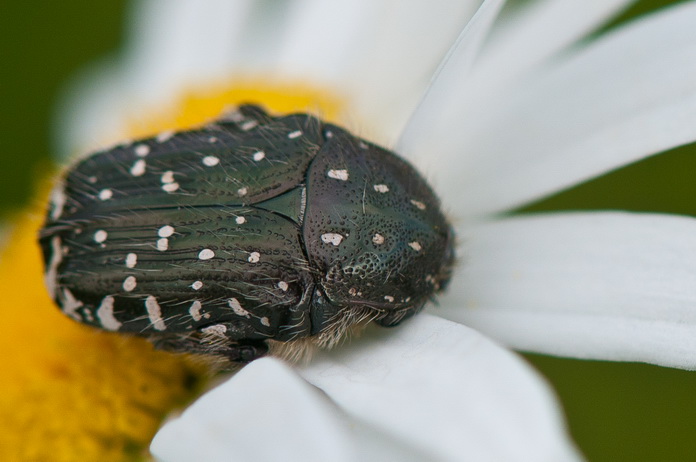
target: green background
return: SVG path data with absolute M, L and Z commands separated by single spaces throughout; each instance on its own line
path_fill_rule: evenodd
M 75 72 L 94 60 L 119 51 L 126 24 L 127 1 L 70 0 L 63 2 L 37 0 L 29 2 L 1 2 L 0 7 L 0 55 L 2 62 L 0 86 L 1 117 L 0 186 L 0 217 L 7 217 L 29 201 L 37 178 L 50 168 L 52 117 L 61 87 Z M 639 364 L 612 363 L 551 358 L 537 355 L 525 355 L 553 385 L 565 408 L 570 429 L 581 450 L 593 461 L 696 460 L 696 373 Z M 617 209 L 665 212 L 696 215 L 696 147 L 686 146 L 635 164 L 528 207 L 522 211 L 584 209 Z M 611 26 L 674 2 L 650 0 L 639 1 Z

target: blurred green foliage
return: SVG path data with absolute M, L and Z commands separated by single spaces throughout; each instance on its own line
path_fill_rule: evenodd
M 30 199 L 37 178 L 41 176 L 40 168 L 47 169 L 52 151 L 52 119 L 61 88 L 72 75 L 87 63 L 117 50 L 122 38 L 126 1 L 97 2 L 86 0 L 55 1 L 49 0 L 37 0 L 29 2 L 6 1 L 0 2 L 0 103 L 0 219 L 7 210 L 15 210 Z
M 37 0 L 30 2 L 1 2 L 0 7 L 0 56 L 2 60 L 0 87 L 2 141 L 0 155 L 0 216 L 10 210 L 17 210 L 29 200 L 42 170 L 48 168 L 51 152 L 51 120 L 60 89 L 72 75 L 86 64 L 118 50 L 123 38 L 127 1 L 96 2 L 85 0 L 62 2 Z M 582 451 L 593 461 L 694 460 L 696 456 L 693 434 L 696 424 L 696 373 L 646 365 L 558 359 L 536 355 L 525 356 L 549 380 L 559 395 L 567 414 L 569 428 Z M 615 209 L 664 212 L 696 215 L 696 149 L 693 145 L 680 148 L 621 169 L 525 208 L 521 212 L 592 209 Z M 676 2 L 665 0 L 640 0 L 607 27 L 614 27 L 637 16 Z

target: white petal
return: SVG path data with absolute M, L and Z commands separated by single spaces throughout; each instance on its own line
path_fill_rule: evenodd
M 438 141 L 427 135 L 436 135 L 433 125 L 434 120 L 436 127 L 441 121 L 437 113 L 443 108 L 448 107 L 448 103 L 451 99 L 452 89 L 465 85 L 473 64 L 492 25 L 504 3 L 504 0 L 485 0 L 464 29 L 438 69 L 431 84 L 416 110 L 409 120 L 397 145 L 397 151 L 423 168 L 427 166 L 425 162 L 432 154 L 431 149 Z M 430 143 L 424 142 L 425 138 L 429 139 Z M 437 166 L 439 170 L 445 166 Z
M 285 37 L 278 37 L 278 44 L 282 47 L 276 74 L 319 83 L 341 93 L 349 105 L 346 117 L 349 122 L 357 118 L 364 125 L 356 127 L 362 135 L 383 143 L 392 143 L 416 104 L 437 64 L 468 20 L 476 3 L 472 0 L 439 0 L 432 2 L 415 1 L 406 3 L 395 0 L 360 0 L 347 2 L 319 0 L 296 1 L 287 21 L 292 26 Z
M 389 146 L 393 145 L 423 94 L 436 68 L 480 4 L 478 0 L 453 0 L 417 1 L 383 0 L 376 19 L 378 24 L 370 29 L 369 45 L 360 51 L 360 55 L 343 84 L 350 97 L 351 109 L 376 125 L 377 131 L 366 125 L 356 127 L 361 135 Z
M 565 435 L 558 409 L 543 382 L 516 356 L 499 348 L 467 327 L 425 315 L 396 330 L 374 328 L 356 344 L 322 356 L 313 364 L 298 370 L 308 383 L 287 366 L 271 358 L 254 362 L 225 383 L 201 398 L 180 417 L 164 426 L 153 440 L 151 451 L 162 461 L 207 460 L 288 460 L 374 461 L 389 460 L 409 461 L 510 460 L 576 460 L 580 457 Z
M 371 329 L 361 339 L 346 347 L 322 354 L 300 372 L 307 380 L 320 388 L 345 411 L 363 421 L 419 448 L 425 453 L 438 455 L 432 460 L 574 460 L 578 456 L 565 435 L 558 410 L 546 387 L 525 363 L 470 329 L 427 315 L 421 315 L 394 329 Z
M 177 461 L 279 460 L 287 461 L 304 460 L 358 461 L 360 452 L 380 457 L 391 455 L 403 460 L 427 461 L 423 456 L 409 457 L 413 448 L 398 442 L 348 415 L 322 393 L 304 380 L 288 366 L 278 360 L 266 358 L 250 364 L 225 383 L 203 396 L 180 417 L 166 424 L 154 438 L 150 449 L 159 461 Z
M 249 20 L 253 5 L 250 0 L 178 0 L 174 1 L 158 0 L 147 0 L 139 3 L 133 14 L 132 46 L 126 64 L 134 94 L 130 96 L 146 101 L 166 101 L 195 82 L 210 81 L 227 75 L 236 68 L 238 47 L 244 42 L 245 23 Z M 253 47 L 253 42 L 245 45 Z
M 431 149 L 433 136 L 445 136 L 461 125 L 462 114 L 475 117 L 479 107 L 485 109 L 488 99 L 494 97 L 499 88 L 521 78 L 531 68 L 546 60 L 578 39 L 633 0 L 594 0 L 587 2 L 579 2 L 575 0 L 541 0 L 521 8 L 512 15 L 502 17 L 494 24 L 469 77 L 457 68 L 458 80 L 437 78 L 432 85 L 441 91 L 429 94 L 426 98 L 432 98 L 434 94 L 442 93 L 447 96 L 433 104 L 422 104 L 418 111 L 429 111 L 421 116 L 414 116 L 413 123 L 408 126 L 400 144 L 405 150 L 426 153 Z M 451 57 L 466 51 L 461 46 L 452 52 Z M 448 69 L 457 63 L 453 59 L 443 65 Z
M 152 109 L 163 110 L 184 90 L 218 81 L 238 69 L 239 60 L 243 58 L 241 48 L 254 50 L 256 42 L 244 39 L 249 22 L 260 29 L 259 20 L 250 19 L 252 3 L 248 0 L 175 0 L 146 0 L 136 3 L 132 13 L 132 30 L 128 31 L 128 42 L 122 59 L 95 63 L 72 82 L 64 100 L 57 111 L 56 123 L 59 128 L 57 136 L 62 158 L 105 147 L 121 139 L 127 130 L 127 123 L 133 123 L 141 113 Z
M 592 43 L 583 50 L 494 99 L 487 101 L 485 109 L 475 105 L 478 112 L 461 119 L 453 118 L 459 125 L 449 125 L 449 135 L 433 136 L 433 160 L 439 168 L 433 180 L 444 193 L 466 198 L 457 204 L 456 214 L 484 213 L 514 207 L 656 153 L 696 139 L 696 78 L 696 3 L 691 2 L 651 15 Z
M 106 148 L 122 139 L 126 129 L 127 120 L 124 116 L 125 79 L 123 69 L 119 62 L 112 60 L 103 60 L 94 63 L 73 77 L 64 91 L 54 116 L 55 129 L 53 134 L 57 147 L 59 161 L 65 161 L 73 157 Z
M 458 100 L 460 92 L 468 93 L 467 97 L 486 98 L 507 82 L 520 79 L 526 71 L 543 62 L 583 37 L 634 0 L 592 0 L 580 2 L 576 0 L 539 0 L 519 9 L 512 17 L 502 17 L 491 31 L 491 37 L 484 47 L 473 71 L 472 82 L 462 88 L 454 88 L 450 106 L 463 106 L 464 102 Z
M 324 82 L 339 82 L 359 56 L 360 51 L 367 47 L 364 37 L 369 35 L 368 30 L 375 25 L 371 22 L 379 9 L 380 1 L 360 0 L 345 2 L 318 0 L 299 0 L 294 2 L 287 19 L 291 26 L 285 37 L 279 37 L 279 52 L 278 72 Z
M 514 348 L 550 354 L 584 358 L 647 362 L 696 370 L 696 219 L 670 215 L 615 213 L 554 214 L 512 218 L 481 225 L 462 232 L 460 237 L 465 246 L 460 253 L 462 263 L 437 313 L 475 328 Z

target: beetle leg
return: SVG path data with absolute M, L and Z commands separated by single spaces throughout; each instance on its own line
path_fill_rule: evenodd
M 224 354 L 232 363 L 241 363 L 243 364 L 248 363 L 265 355 L 268 351 L 268 347 L 265 341 L 246 341 L 242 343 L 232 344 L 227 348 Z
M 239 326 L 228 323 L 220 323 L 205 327 L 191 333 L 171 334 L 158 334 L 149 336 L 149 339 L 157 349 L 178 353 L 185 353 L 221 356 L 234 363 L 247 363 L 263 356 L 268 352 L 268 347 L 263 339 L 249 339 L 239 333 Z
M 268 347 L 263 339 L 255 338 L 250 338 L 253 334 L 249 333 L 248 325 L 240 326 L 240 322 L 222 322 L 199 329 L 196 336 L 199 342 L 199 347 L 202 351 L 215 354 L 226 357 L 230 361 L 236 363 L 247 363 L 264 355 L 268 352 Z

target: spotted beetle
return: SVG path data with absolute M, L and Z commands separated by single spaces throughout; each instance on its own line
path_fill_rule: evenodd
M 332 347 L 351 326 L 373 320 L 383 326 L 393 326 L 415 313 L 448 283 L 454 256 L 453 231 L 440 209 L 439 200 L 414 168 L 389 151 L 354 136 L 343 129 L 303 113 L 273 117 L 257 106 L 246 105 L 197 130 L 167 133 L 95 153 L 70 167 L 53 191 L 45 224 L 40 233 L 48 291 L 64 313 L 77 321 L 103 329 L 147 337 L 160 349 L 209 355 L 234 363 L 245 363 L 265 354 L 270 347 L 292 355 L 312 344 Z

